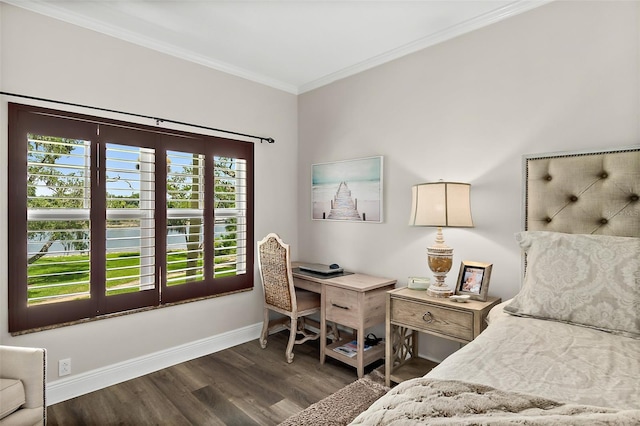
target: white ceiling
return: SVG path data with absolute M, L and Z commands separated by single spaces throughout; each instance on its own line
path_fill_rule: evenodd
M 122 39 L 219 70 L 296 94 L 302 93 L 456 36 L 510 17 L 546 3 L 551 0 L 392 0 L 364 1 L 262 0 L 258 1 L 226 0 L 2 0 L 8 3 Z

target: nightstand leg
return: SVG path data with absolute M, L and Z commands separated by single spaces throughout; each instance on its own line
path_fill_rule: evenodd
M 412 358 L 417 356 L 418 352 L 418 332 L 409 328 L 387 324 L 387 332 L 386 354 L 385 367 L 386 371 L 385 376 L 386 386 L 390 386 L 392 373 L 396 369 L 404 364 Z
M 393 345 L 391 337 L 392 329 L 395 327 L 391 325 L 389 321 L 386 321 L 385 332 L 385 383 L 387 387 L 391 387 L 391 383 L 390 377 L 392 369 L 393 363 L 393 358 L 392 360 L 393 352 Z

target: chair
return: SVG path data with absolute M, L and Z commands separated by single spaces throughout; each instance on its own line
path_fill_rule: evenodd
M 46 350 L 42 348 L 32 348 L 8 346 L 0 346 L 0 425 L 46 425 Z
M 305 317 L 320 311 L 321 307 L 321 298 L 319 294 L 304 290 L 295 288 L 292 274 L 289 245 L 284 243 L 276 233 L 270 233 L 262 240 L 257 243 L 258 251 L 258 262 L 264 293 L 264 321 L 260 341 L 262 349 L 266 347 L 269 330 L 278 325 L 284 324 L 290 331 L 285 357 L 287 362 L 291 363 L 294 357 L 293 346 L 311 340 L 319 339 L 320 335 L 316 333 L 309 333 L 305 327 Z M 269 321 L 269 310 L 285 315 L 291 320 Z M 296 340 L 297 334 L 301 334 L 302 338 Z

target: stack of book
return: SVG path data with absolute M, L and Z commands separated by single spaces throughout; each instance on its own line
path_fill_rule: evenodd
M 333 350 L 341 354 L 351 358 L 357 356 L 357 340 L 353 340 L 338 347 L 333 348 Z M 372 348 L 372 346 L 365 344 L 364 347 L 364 352 Z

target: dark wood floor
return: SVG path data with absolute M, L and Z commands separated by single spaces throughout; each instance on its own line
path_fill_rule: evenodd
M 294 348 L 295 357 L 293 364 L 287 364 L 284 355 L 287 336 L 286 331 L 270 336 L 267 348 L 262 350 L 257 340 L 193 360 L 48 407 L 48 424 L 53 425 L 275 425 L 357 379 L 355 369 L 331 359 L 321 366 L 319 362 L 319 341 L 307 342 Z M 365 373 L 384 363 L 380 361 L 366 368 Z

